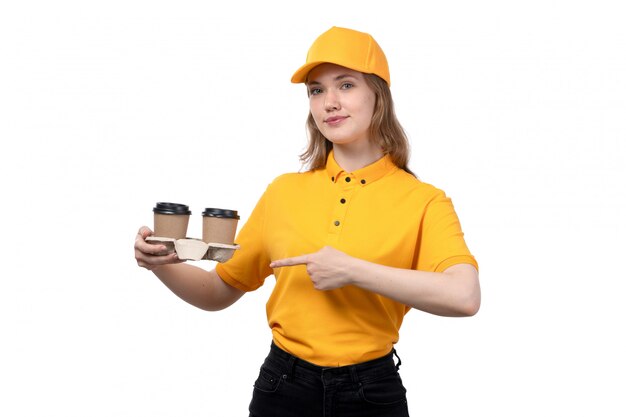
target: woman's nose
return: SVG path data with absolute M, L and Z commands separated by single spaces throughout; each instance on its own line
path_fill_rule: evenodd
M 335 93 L 332 89 L 327 91 L 325 95 L 325 99 L 324 103 L 326 111 L 331 111 L 336 110 L 340 108 L 338 97 L 336 93 Z

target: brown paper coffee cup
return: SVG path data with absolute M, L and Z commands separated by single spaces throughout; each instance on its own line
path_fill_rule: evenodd
M 202 240 L 206 243 L 219 243 L 229 245 L 233 245 L 239 218 L 240 218 L 235 210 L 231 210 L 212 208 L 206 208 L 203 213 L 203 229 Z
M 186 237 L 189 220 L 191 213 L 188 206 L 181 204 L 160 202 L 153 208 L 154 216 L 154 236 L 174 238 L 175 239 L 182 239 Z

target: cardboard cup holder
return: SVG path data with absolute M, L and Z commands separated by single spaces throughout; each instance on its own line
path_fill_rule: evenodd
M 169 252 L 176 252 L 180 260 L 213 260 L 221 263 L 230 259 L 233 255 L 235 250 L 239 250 L 240 246 L 236 244 L 231 245 L 219 243 L 206 243 L 200 239 L 190 238 L 177 239 L 165 237 L 151 236 L 146 238 L 146 241 L 155 244 L 162 244 L 166 246 Z

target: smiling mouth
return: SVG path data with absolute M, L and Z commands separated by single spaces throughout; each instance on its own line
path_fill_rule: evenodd
M 348 117 L 331 117 L 327 119 L 324 122 L 330 125 L 337 124 L 346 119 Z

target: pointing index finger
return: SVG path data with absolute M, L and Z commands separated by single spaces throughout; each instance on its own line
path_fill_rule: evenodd
M 308 254 L 299 256 L 273 261 L 269 264 L 271 268 L 277 268 L 286 266 L 290 266 L 303 265 L 308 263 Z

